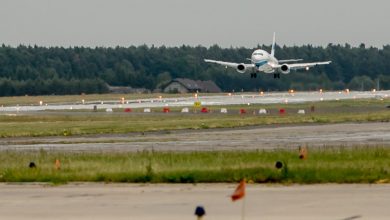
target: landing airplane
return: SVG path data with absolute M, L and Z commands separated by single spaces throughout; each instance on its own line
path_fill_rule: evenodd
M 247 71 L 251 71 L 251 78 L 256 78 L 258 72 L 262 72 L 270 74 L 274 73 L 274 78 L 280 78 L 280 73 L 289 74 L 291 70 L 305 69 L 308 70 L 312 67 L 319 65 L 323 65 L 330 64 L 331 61 L 320 62 L 306 63 L 293 63 L 289 64 L 289 62 L 295 62 L 302 61 L 302 59 L 276 60 L 275 56 L 275 32 L 273 36 L 273 41 L 272 45 L 271 54 L 264 50 L 259 49 L 254 51 L 250 59 L 248 58 L 251 62 L 251 64 L 240 63 L 236 63 L 204 59 L 204 61 L 210 63 L 214 63 L 222 65 L 226 67 L 231 67 L 236 69 L 240 73 L 246 73 Z

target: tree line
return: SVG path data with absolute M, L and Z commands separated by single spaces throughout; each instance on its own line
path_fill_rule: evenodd
M 83 47 L 73 47 L 69 48 L 55 47 L 24 46 L 12 47 L 4 45 L 0 46 L 0 96 L 23 95 L 59 94 L 108 93 L 108 86 L 130 86 L 136 88 L 158 89 L 168 81 L 174 78 L 188 78 L 198 80 L 212 80 L 225 91 L 256 91 L 260 90 L 269 91 L 294 89 L 299 90 L 315 90 L 319 89 L 338 90 L 347 88 L 355 90 L 367 90 L 375 88 L 379 85 L 380 89 L 390 89 L 390 45 L 386 45 L 382 48 L 366 47 L 363 43 L 358 47 L 353 47 L 347 44 L 343 45 L 334 45 L 330 44 L 325 47 L 318 47 L 310 45 L 276 47 L 276 58 L 281 59 L 301 58 L 306 62 L 331 60 L 333 64 L 312 68 L 308 71 L 300 71 L 281 76 L 281 79 L 274 79 L 272 74 L 259 74 L 258 79 L 251 79 L 249 74 L 239 74 L 233 69 L 226 69 L 220 66 L 204 63 L 204 58 L 236 62 L 246 62 L 253 51 L 258 48 L 270 51 L 270 45 L 260 45 L 256 48 L 222 48 L 216 45 L 207 48 L 202 46 L 160 47 L 137 46 L 108 48 L 102 47 L 91 48 Z

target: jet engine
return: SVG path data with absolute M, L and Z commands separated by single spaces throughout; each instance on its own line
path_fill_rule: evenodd
M 238 66 L 237 64 L 236 71 L 240 73 L 245 73 L 246 72 L 246 68 L 244 64 L 239 64 Z
M 287 64 L 283 64 L 280 68 L 279 71 L 284 74 L 289 74 L 290 72 L 290 68 Z

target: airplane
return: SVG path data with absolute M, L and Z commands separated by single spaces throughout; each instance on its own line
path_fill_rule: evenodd
M 245 73 L 251 70 L 251 78 L 256 78 L 258 72 L 263 72 L 269 74 L 274 74 L 274 78 L 280 78 L 280 73 L 285 74 L 289 74 L 291 70 L 305 69 L 308 70 L 312 67 L 319 65 L 326 65 L 331 63 L 331 61 L 318 62 L 308 63 L 289 63 L 294 62 L 302 61 L 302 59 L 276 60 L 275 56 L 275 32 L 273 38 L 272 48 L 270 55 L 267 51 L 259 49 L 256 50 L 252 53 L 251 58 L 247 58 L 252 62 L 250 64 L 240 63 L 236 63 L 220 61 L 208 59 L 204 59 L 205 62 L 219 64 L 225 66 L 226 68 L 229 67 L 235 68 L 237 72 L 241 73 Z

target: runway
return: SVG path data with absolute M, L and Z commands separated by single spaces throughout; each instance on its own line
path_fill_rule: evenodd
M 124 100 L 123 102 L 116 100 L 107 100 L 91 101 L 85 100 L 82 104 L 81 102 L 67 103 L 47 103 L 43 105 L 35 105 L 23 106 L 19 105 L 15 106 L 0 106 L 0 112 L 21 112 L 32 111 L 55 110 L 92 110 L 95 106 L 99 109 L 132 108 L 161 108 L 166 106 L 173 107 L 186 107 L 193 106 L 195 102 L 201 102 L 202 106 L 221 105 L 239 105 L 287 103 L 298 103 L 335 100 L 358 99 L 365 99 L 369 98 L 384 99 L 390 97 L 390 92 L 388 89 L 387 91 L 367 92 L 358 92 L 354 91 L 348 92 L 343 91 L 333 92 L 296 92 L 292 93 L 284 92 L 267 92 L 262 94 L 256 93 L 234 94 L 229 94 L 191 97 L 171 98 L 135 99 L 137 100 Z
M 379 122 L 375 123 L 355 123 L 300 125 L 284 125 L 282 126 L 274 125 L 228 129 L 183 130 L 164 132 L 154 132 L 123 134 L 106 134 L 69 137 L 36 137 L 14 138 L 0 138 L 0 152 L 6 150 L 38 150 L 42 149 L 54 151 L 71 151 L 80 152 L 84 151 L 93 152 L 115 151 L 120 152 L 131 152 L 147 150 L 162 151 L 199 151 L 234 150 L 270 150 L 278 148 L 295 148 L 299 146 L 306 145 L 310 147 L 317 147 L 338 146 L 342 147 L 355 146 L 371 146 L 373 145 L 390 146 L 390 123 L 386 122 Z
M 18 184 L 12 185 L 0 184 L 0 219 L 15 220 L 76 219 L 80 220 L 93 219 L 100 219 L 175 220 L 196 219 L 194 212 L 196 206 L 201 205 L 207 210 L 204 219 L 225 220 L 234 220 L 241 219 L 242 200 L 231 202 L 230 197 L 236 185 L 229 184 L 209 184 L 187 185 L 178 184 L 170 185 L 102 184 L 73 184 L 53 187 L 33 184 Z M 245 204 L 245 216 L 247 220 L 256 219 L 281 220 L 287 219 L 296 220 L 327 220 L 364 219 L 387 220 L 390 215 L 390 185 L 343 184 L 311 185 L 293 185 L 289 186 L 273 185 L 261 185 L 247 184 Z

